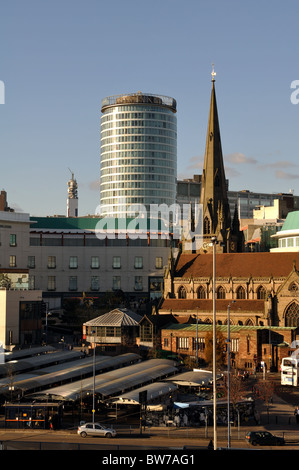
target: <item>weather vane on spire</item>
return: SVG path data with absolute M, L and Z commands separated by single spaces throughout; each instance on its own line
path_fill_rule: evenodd
M 214 70 L 214 62 L 212 65 L 212 74 L 211 72 L 212 78 L 213 83 L 215 80 L 216 72 Z

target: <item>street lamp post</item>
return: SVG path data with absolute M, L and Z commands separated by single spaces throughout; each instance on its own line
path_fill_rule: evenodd
M 269 373 L 271 370 L 272 362 L 271 337 L 271 307 L 268 308 L 268 313 L 269 331 Z M 269 301 L 267 302 L 271 302 L 271 295 L 269 295 L 267 300 Z
M 227 339 L 227 404 L 227 410 L 228 430 L 228 448 L 230 448 L 231 441 L 230 432 L 230 308 L 231 304 L 228 304 L 227 317 L 228 326 Z M 233 304 L 236 301 L 232 301 Z
M 214 436 L 214 450 L 217 450 L 217 411 L 216 396 L 217 392 L 216 387 L 216 300 L 215 293 L 216 265 L 216 248 L 217 238 L 212 236 L 211 240 L 213 247 L 213 414 Z
M 92 422 L 94 425 L 95 419 L 95 350 L 96 340 L 95 342 L 96 331 L 94 330 L 92 330 L 91 333 L 94 337 L 94 343 L 93 360 L 93 400 L 92 417 Z
M 198 345 L 198 310 L 197 308 L 196 321 L 196 365 L 198 368 L 198 354 L 199 350 Z

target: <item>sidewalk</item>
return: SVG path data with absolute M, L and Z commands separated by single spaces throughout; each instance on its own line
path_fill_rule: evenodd
M 260 423 L 258 427 L 262 427 L 266 430 L 275 430 L 298 431 L 298 440 L 299 438 L 299 424 L 296 423 L 296 419 L 294 413 L 294 405 L 288 403 L 283 400 L 278 396 L 274 394 L 273 402 L 269 404 L 268 410 L 265 402 L 260 400 L 256 400 L 255 405 L 260 415 Z

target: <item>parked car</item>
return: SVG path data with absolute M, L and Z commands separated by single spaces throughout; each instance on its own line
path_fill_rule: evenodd
M 114 429 L 108 428 L 105 427 L 98 423 L 84 423 L 78 427 L 78 431 L 77 432 L 80 436 L 84 438 L 88 436 L 94 436 L 112 438 L 110 437 L 115 437 L 117 433 Z
M 274 435 L 269 432 L 264 431 L 261 431 L 257 432 L 248 432 L 245 437 L 248 443 L 249 443 L 255 446 L 256 445 L 284 445 L 285 441 L 283 437 L 279 437 Z

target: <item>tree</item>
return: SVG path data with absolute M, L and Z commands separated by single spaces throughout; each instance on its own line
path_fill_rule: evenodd
M 221 331 L 216 328 L 216 368 L 221 369 L 224 365 L 226 360 L 225 343 L 225 339 Z M 207 333 L 205 340 L 205 359 L 208 365 L 212 367 L 213 361 L 213 331 Z
M 266 380 L 263 380 L 259 381 L 257 385 L 255 387 L 255 393 L 256 397 L 261 399 L 265 401 L 267 408 L 268 422 L 269 424 L 269 405 L 272 400 L 274 394 L 275 388 L 275 383 L 267 378 L 264 379 Z

